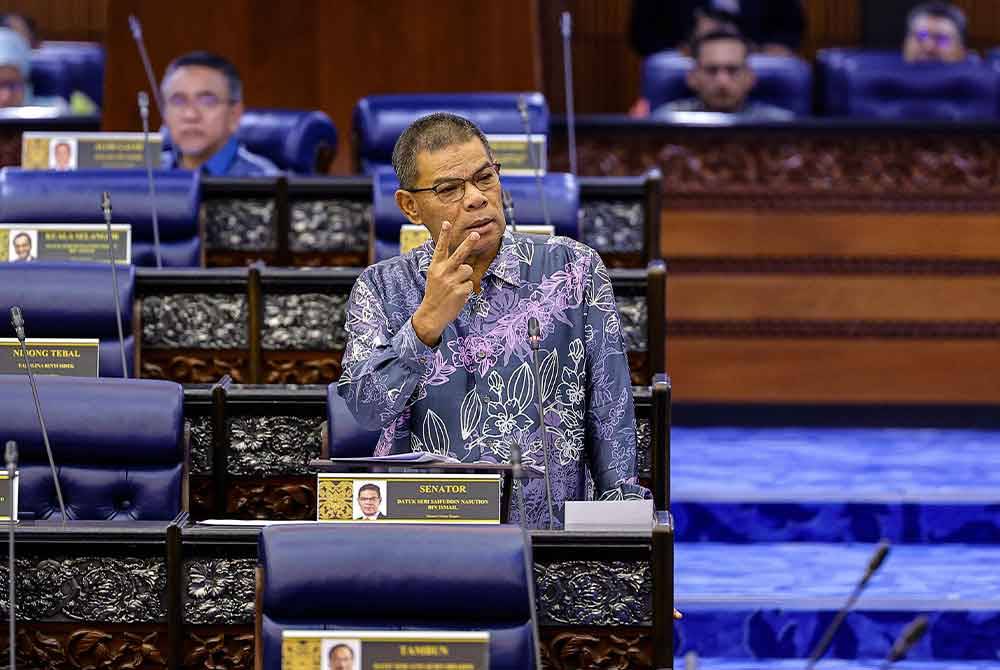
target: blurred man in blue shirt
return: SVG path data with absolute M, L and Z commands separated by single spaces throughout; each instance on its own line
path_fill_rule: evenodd
M 243 111 L 241 79 L 235 67 L 222 57 L 206 52 L 192 52 L 176 59 L 168 66 L 161 85 L 164 103 L 164 121 L 169 132 L 172 149 L 164 152 L 163 161 L 164 167 L 198 170 L 213 176 L 265 176 L 277 174 L 279 169 L 266 158 L 252 153 L 239 143 L 236 134 Z

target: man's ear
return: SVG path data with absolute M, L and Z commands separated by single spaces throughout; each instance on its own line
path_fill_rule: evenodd
M 231 105 L 230 108 L 228 120 L 228 128 L 230 135 L 235 134 L 239 127 L 240 121 L 244 111 L 243 101 L 238 101 Z
M 755 86 L 757 82 L 756 72 L 748 67 L 746 73 L 748 78 L 748 82 L 747 91 L 751 91 Z
M 422 225 L 421 217 L 417 206 L 416 199 L 413 194 L 408 191 L 399 188 L 395 193 L 395 198 L 397 205 L 406 218 L 413 224 L 418 225 Z
M 686 72 L 685 80 L 687 85 L 693 92 L 698 93 L 698 70 L 696 65 L 690 69 Z

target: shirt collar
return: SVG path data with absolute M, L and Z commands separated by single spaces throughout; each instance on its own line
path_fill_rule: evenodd
M 525 254 L 518 248 L 525 241 L 516 239 L 510 230 L 506 228 L 502 237 L 499 251 L 484 274 L 484 279 L 491 275 L 515 287 L 520 287 L 522 283 L 519 268 L 520 258 Z M 435 247 L 433 237 L 414 250 L 419 272 L 426 274 L 432 259 Z
M 225 176 L 236 159 L 240 146 L 235 134 L 218 151 L 201 166 L 200 171 L 211 176 Z M 180 152 L 175 148 L 166 156 L 168 167 L 175 168 L 180 167 Z

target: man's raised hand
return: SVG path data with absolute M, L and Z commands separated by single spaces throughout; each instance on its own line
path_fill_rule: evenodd
M 428 346 L 436 346 L 444 330 L 459 314 L 468 300 L 474 288 L 472 266 L 465 262 L 479 238 L 479 233 L 472 232 L 453 253 L 449 252 L 453 224 L 445 220 L 442 225 L 428 271 L 424 297 L 411 319 L 411 323 L 418 338 Z

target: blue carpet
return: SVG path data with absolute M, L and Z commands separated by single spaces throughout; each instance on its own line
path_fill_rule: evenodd
M 863 572 L 874 546 L 800 543 L 739 545 L 706 543 L 676 545 L 676 603 L 685 615 L 676 625 L 676 650 L 679 655 L 694 650 L 701 656 L 733 658 L 805 658 Z M 914 660 L 961 659 L 1000 659 L 1000 582 L 997 578 L 1000 548 L 954 545 L 896 546 L 835 638 L 830 654 L 839 658 L 882 659 L 905 625 L 917 615 L 925 612 L 931 618 L 928 633 L 909 655 Z
M 908 428 L 672 428 L 672 507 L 679 541 L 766 542 L 872 542 L 884 537 L 896 543 L 1000 543 L 1000 430 Z

